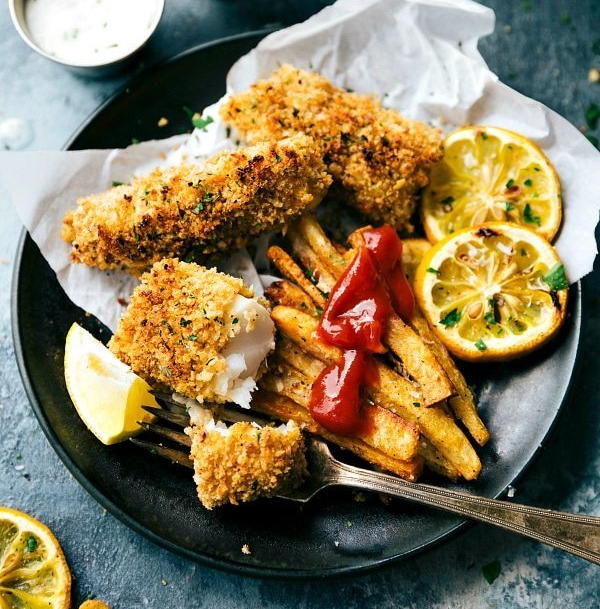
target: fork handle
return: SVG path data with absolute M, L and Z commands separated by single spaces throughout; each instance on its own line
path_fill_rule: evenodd
M 340 464 L 334 484 L 384 493 L 458 514 L 476 520 L 491 524 L 536 540 L 578 556 L 596 564 L 600 564 L 600 517 L 572 514 L 475 496 L 462 492 L 419 483 L 411 483 L 386 474 L 359 469 L 345 464 Z

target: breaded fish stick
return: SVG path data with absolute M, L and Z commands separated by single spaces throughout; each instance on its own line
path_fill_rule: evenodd
M 233 95 L 223 106 L 221 115 L 248 143 L 288 137 L 299 132 L 304 132 L 320 143 L 327 168 L 346 193 L 349 202 L 376 222 L 386 221 L 399 230 L 410 228 L 410 218 L 414 210 L 416 193 L 428 183 L 428 169 L 442 157 L 442 142 L 439 131 L 423 123 L 402 117 L 395 110 L 383 108 L 373 97 L 347 92 L 334 86 L 325 78 L 317 74 L 297 69 L 289 65 L 283 65 L 267 79 L 257 82 L 247 91 Z
M 307 136 L 299 134 L 277 143 L 267 143 L 220 153 L 204 163 L 156 169 L 148 175 L 134 178 L 131 184 L 117 186 L 104 193 L 81 198 L 76 209 L 66 214 L 63 223 L 62 237 L 72 245 L 71 260 L 103 269 L 123 268 L 137 275 L 162 258 L 208 255 L 240 248 L 249 238 L 266 231 L 279 230 L 290 220 L 313 208 L 320 202 L 331 182 L 331 177 L 326 173 L 320 148 Z

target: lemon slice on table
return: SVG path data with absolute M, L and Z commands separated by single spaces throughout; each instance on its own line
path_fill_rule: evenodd
M 421 211 L 424 228 L 428 239 L 434 243 L 454 232 L 489 221 L 510 221 L 530 228 L 552 242 L 560 227 L 562 216 L 562 199 L 559 181 L 553 166 L 538 146 L 520 134 L 501 128 L 477 126 L 472 126 L 459 129 L 449 134 L 445 141 L 445 150 L 443 160 L 432 169 L 430 183 L 424 192 Z
M 434 246 L 426 253 L 417 270 L 415 281 L 415 295 L 424 314 L 439 338 L 451 352 L 461 359 L 472 361 L 508 360 L 531 352 L 549 340 L 558 330 L 565 319 L 568 291 L 568 284 L 563 267 L 554 248 L 544 239 L 529 229 L 510 223 L 488 223 L 477 227 L 464 230 L 448 237 Z
M 56 538 L 46 526 L 24 513 L 8 508 L 0 507 L 0 606 L 4 609 L 67 609 L 70 605 L 71 575 L 63 553 Z
M 129 438 L 142 430 L 139 421 L 147 422 L 153 420 L 153 416 L 142 409 L 142 406 L 157 406 L 155 399 L 149 392 L 149 385 L 116 357 L 111 351 L 75 322 L 71 327 L 66 337 L 64 365 L 65 377 L 68 392 L 79 415 L 90 431 L 103 443 L 109 445 Z

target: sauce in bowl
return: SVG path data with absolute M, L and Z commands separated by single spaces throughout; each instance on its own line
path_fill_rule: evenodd
M 24 7 L 25 22 L 32 40 L 38 47 L 58 61 L 78 66 L 92 66 L 108 64 L 127 56 L 143 45 L 154 29 L 161 15 L 163 2 L 159 0 L 26 0 Z

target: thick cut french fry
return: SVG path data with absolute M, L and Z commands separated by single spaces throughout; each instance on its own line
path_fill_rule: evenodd
M 319 317 L 319 310 L 312 299 L 299 287 L 296 284 L 286 280 L 281 280 L 273 283 L 265 289 L 265 297 L 268 299 L 272 306 L 281 305 L 294 307 L 304 311 L 314 317 Z
M 294 227 L 290 226 L 286 235 L 292 247 L 293 252 L 313 279 L 315 279 L 318 288 L 321 292 L 330 293 L 335 284 L 335 279 L 321 260 L 317 254 Z
M 439 451 L 446 458 L 454 465 L 465 479 L 470 480 L 477 477 L 481 469 L 481 463 L 475 451 L 464 434 L 449 415 L 441 407 L 433 406 L 425 409 L 420 395 L 411 383 L 378 361 L 377 368 L 379 376 L 379 387 L 368 390 L 374 402 L 395 412 L 403 418 L 417 425 L 421 431 Z M 318 321 L 303 312 L 286 307 L 275 307 L 272 312 L 272 317 L 280 332 L 298 345 L 304 350 L 324 362 L 329 363 L 336 361 L 339 356 L 339 350 L 319 342 L 313 335 Z
M 409 460 L 417 456 L 419 433 L 417 427 L 388 410 L 371 404 L 363 404 L 361 411 L 362 426 L 353 436 L 371 446 L 380 450 L 391 457 L 403 460 Z M 308 410 L 310 401 L 311 388 L 315 378 L 304 374 L 296 369 L 285 361 L 285 353 L 278 351 L 280 360 L 270 366 L 269 372 L 260 379 L 259 384 L 263 389 L 284 395 Z
M 456 482 L 459 477 L 459 472 L 425 437 L 421 436 L 419 443 L 419 454 L 423 457 L 425 464 L 431 470 L 455 482 Z
M 276 354 L 283 358 L 287 363 L 314 380 L 322 371 L 325 366 L 323 362 L 309 355 L 305 352 L 295 343 L 285 337 L 281 337 L 278 341 L 276 349 Z
M 339 246 L 341 250 L 336 249 L 336 247 L 325 234 L 321 226 L 313 215 L 308 215 L 302 217 L 296 224 L 300 233 L 336 279 L 342 274 L 350 260 L 346 257 L 347 252 L 343 246 Z
M 309 412 L 287 397 L 266 391 L 261 389 L 253 394 L 252 409 L 274 418 L 283 421 L 293 420 L 308 431 L 352 452 L 371 464 L 391 472 L 409 481 L 416 481 L 421 473 L 423 465 L 423 459 L 419 456 L 409 461 L 395 459 L 384 453 L 368 445 L 359 439 L 333 434 L 317 424 L 311 417 Z
M 485 445 L 490 437 L 490 433 L 479 416 L 472 393 L 464 377 L 455 364 L 445 347 L 437 338 L 431 330 L 427 320 L 417 311 L 412 320 L 412 325 L 426 342 L 433 353 L 444 369 L 455 389 L 456 395 L 449 399 L 449 404 L 456 417 L 460 420 L 473 438 L 481 446 Z
M 443 368 L 433 354 L 427 347 L 417 333 L 400 318 L 396 315 L 392 315 L 388 320 L 383 339 L 397 357 L 398 356 L 407 372 L 419 384 L 424 404 L 429 405 L 439 402 L 451 396 L 455 391 Z
M 294 282 L 304 290 L 320 309 L 325 307 L 326 299 L 316 286 L 307 278 L 302 270 L 291 257 L 281 248 L 277 246 L 270 246 L 267 252 L 267 257 L 285 277 Z

